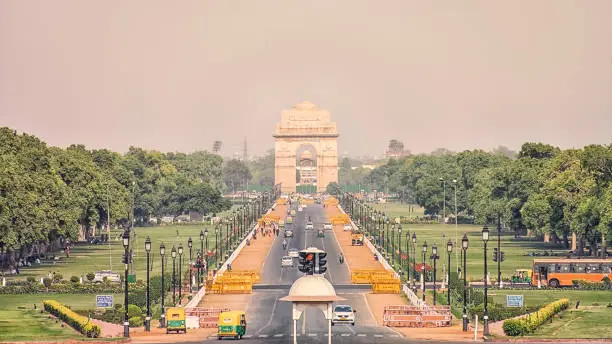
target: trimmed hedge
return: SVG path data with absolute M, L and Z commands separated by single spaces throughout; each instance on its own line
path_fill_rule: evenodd
M 540 326 L 550 319 L 556 314 L 568 308 L 569 304 L 569 299 L 565 298 L 553 302 L 547 305 L 536 312 L 531 314 L 526 317 L 518 319 L 509 319 L 504 321 L 503 326 L 504 333 L 509 336 L 520 336 L 532 333 Z
M 54 300 L 43 300 L 44 310 L 54 315 L 78 331 L 90 338 L 96 338 L 100 336 L 101 330 L 100 326 L 91 322 L 88 318 L 74 312 L 69 308 Z

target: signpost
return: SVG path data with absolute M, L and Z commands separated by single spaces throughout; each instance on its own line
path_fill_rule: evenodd
M 506 298 L 507 303 L 507 307 L 523 307 L 524 300 L 524 296 L 522 295 L 507 295 Z
M 96 295 L 96 307 L 99 308 L 112 308 L 114 303 L 114 295 Z

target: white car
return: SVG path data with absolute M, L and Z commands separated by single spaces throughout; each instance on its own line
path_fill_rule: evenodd
M 336 305 L 334 308 L 331 322 L 332 326 L 339 323 L 349 323 L 354 326 L 355 324 L 355 315 L 356 311 L 352 309 L 351 305 Z
M 352 231 L 352 229 L 353 229 L 351 224 L 344 224 L 343 230 L 346 231 Z
M 307 222 L 305 226 L 305 229 L 308 230 L 313 230 L 314 228 L 314 226 L 312 222 Z
M 293 258 L 289 256 L 285 256 L 281 258 L 281 267 L 293 267 L 294 263 L 293 260 Z
M 302 212 L 303 209 L 301 205 L 299 208 L 298 206 L 298 212 Z
M 284 232 L 284 236 L 285 238 L 289 238 L 293 237 L 293 231 L 288 229 L 287 228 Z
M 324 225 L 324 229 L 327 230 L 332 230 L 333 228 L 331 223 L 325 223 Z
M 299 257 L 299 250 L 295 248 L 292 248 L 288 250 L 288 256 L 291 257 L 295 257 L 295 258 Z

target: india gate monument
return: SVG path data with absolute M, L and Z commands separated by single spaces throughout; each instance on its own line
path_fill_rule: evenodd
M 331 121 L 329 112 L 309 102 L 300 102 L 290 109 L 281 111 L 281 121 L 277 124 L 274 136 L 275 140 L 275 184 L 281 183 L 282 192 L 295 192 L 298 185 L 305 185 L 312 186 L 309 190 L 325 191 L 329 183 L 338 181 L 338 158 L 337 141 L 338 135 L 336 123 Z

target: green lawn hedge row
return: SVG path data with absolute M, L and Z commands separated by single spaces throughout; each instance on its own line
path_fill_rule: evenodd
M 99 337 L 101 333 L 101 327 L 93 323 L 86 317 L 79 315 L 60 303 L 54 300 L 43 300 L 44 310 L 54 315 L 78 331 L 90 338 L 95 338 Z
M 518 319 L 509 319 L 504 321 L 503 326 L 504 333 L 509 336 L 520 336 L 532 333 L 540 326 L 550 319 L 556 314 L 568 308 L 569 304 L 569 299 L 565 298 L 553 302 L 543 307 L 536 312 L 532 313 L 526 317 Z

